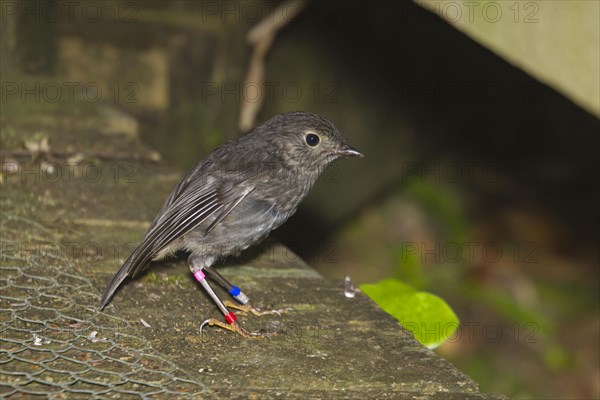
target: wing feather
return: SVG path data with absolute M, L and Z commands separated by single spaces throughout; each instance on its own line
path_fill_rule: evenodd
M 235 182 L 219 179 L 202 174 L 207 179 L 193 179 L 195 174 L 199 172 L 197 168 L 188 173 L 171 194 L 163 206 L 159 214 L 147 232 L 142 241 L 121 267 L 109 285 L 103 297 L 101 304 L 102 308 L 107 304 L 118 287 L 126 277 L 133 277 L 145 269 L 149 262 L 159 251 L 174 241 L 193 230 L 213 215 L 214 220 L 206 231 L 207 233 L 228 215 L 254 188 L 246 183 L 248 181 Z

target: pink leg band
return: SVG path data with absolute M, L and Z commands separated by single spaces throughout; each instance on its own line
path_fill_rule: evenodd
M 195 273 L 194 271 L 194 277 L 198 280 L 196 281 L 201 282 L 205 279 L 205 275 L 202 269 L 198 269 Z

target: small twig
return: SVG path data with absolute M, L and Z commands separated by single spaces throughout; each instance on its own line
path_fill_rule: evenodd
M 274 10 L 273 14 L 265 18 L 249 31 L 247 38 L 248 42 L 254 47 L 244 85 L 246 88 L 250 83 L 263 87 L 265 75 L 265 58 L 279 30 L 297 17 L 306 5 L 308 0 L 288 0 L 281 4 Z M 254 96 L 255 101 L 249 101 L 243 96 L 240 111 L 239 126 L 240 130 L 244 132 L 250 130 L 255 124 L 256 117 L 262 106 L 264 96 Z
M 274 11 L 273 15 L 265 18 L 249 31 L 247 38 L 250 43 L 254 45 L 264 37 L 275 33 L 298 16 L 307 3 L 307 0 L 288 0 L 278 6 Z

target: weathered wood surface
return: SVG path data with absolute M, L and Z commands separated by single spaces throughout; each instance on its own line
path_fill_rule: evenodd
M 207 328 L 202 335 L 197 331 L 202 320 L 220 313 L 190 275 L 184 257 L 154 264 L 147 275 L 126 283 L 103 313 L 96 309 L 102 292 L 133 244 L 141 239 L 147 225 L 181 174 L 152 159 L 151 152 L 134 138 L 125 135 L 107 136 L 100 131 L 105 117 L 68 112 L 60 117 L 54 114 L 43 119 L 2 119 L 3 132 L 12 129 L 12 137 L 3 137 L 2 230 L 2 290 L 0 308 L 2 318 L 1 393 L 14 395 L 54 393 L 130 398 L 155 394 L 218 396 L 240 398 L 360 398 L 483 399 L 499 397 L 481 394 L 476 383 L 431 351 L 422 346 L 392 318 L 361 293 L 346 299 L 340 283 L 327 281 L 280 244 L 267 243 L 251 251 L 243 258 L 227 262 L 220 271 L 244 289 L 258 305 L 294 308 L 280 316 L 237 315 L 244 327 L 279 332 L 270 339 L 249 340 L 217 328 Z M 85 154 L 77 160 L 50 156 L 49 163 L 29 161 L 15 152 L 26 135 L 36 129 L 49 139 L 50 150 Z M 92 153 L 131 153 L 131 162 L 125 157 L 115 161 L 93 157 Z

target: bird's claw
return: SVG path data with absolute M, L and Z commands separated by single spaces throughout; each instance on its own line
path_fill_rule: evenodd
M 202 322 L 199 329 L 201 334 L 204 326 L 217 326 L 235 333 L 237 333 L 244 337 L 249 338 L 269 338 L 272 336 L 268 333 L 264 332 L 252 331 L 248 330 L 243 327 L 236 321 L 231 324 L 226 323 L 219 320 L 215 318 L 211 318 Z
M 265 309 L 248 304 L 243 305 L 229 301 L 230 300 L 225 300 L 224 303 L 227 307 L 231 308 L 247 313 L 252 313 L 253 315 L 260 316 L 272 314 L 275 314 L 279 316 L 283 313 L 294 310 L 290 307 L 286 307 L 282 309 Z

